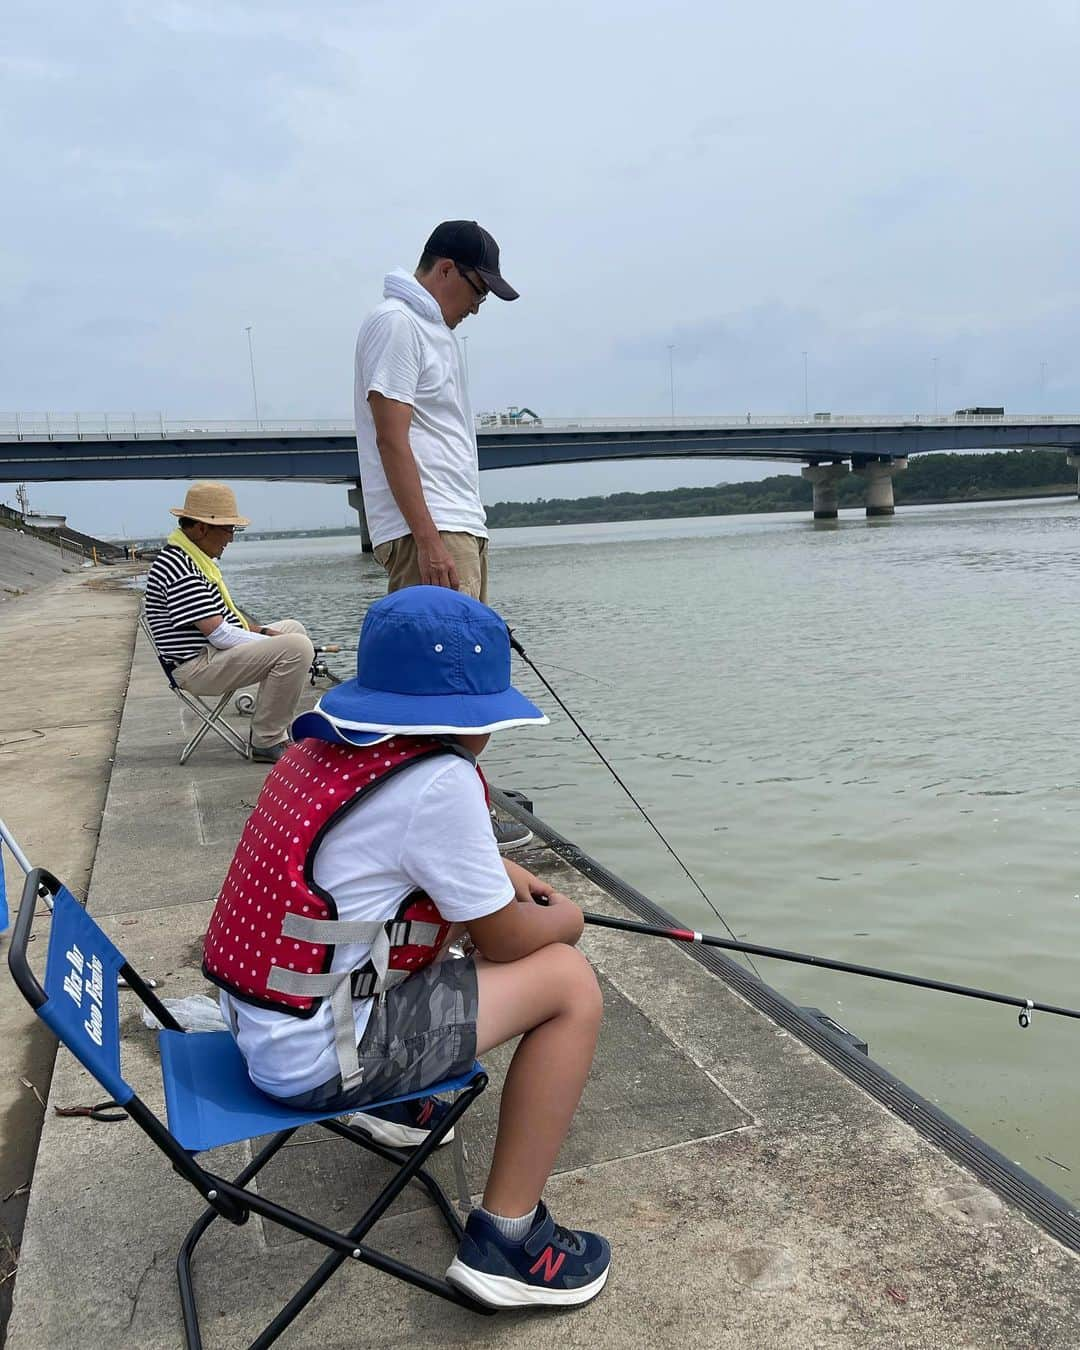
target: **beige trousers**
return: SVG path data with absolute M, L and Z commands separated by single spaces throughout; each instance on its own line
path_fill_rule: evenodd
M 301 622 L 285 618 L 267 625 L 282 630 L 281 635 L 245 643 L 223 650 L 208 646 L 204 652 L 173 669 L 173 679 L 185 690 L 198 695 L 219 695 L 251 685 L 258 685 L 257 702 L 251 725 L 251 744 L 260 747 L 275 745 L 286 739 L 289 725 L 295 714 L 298 699 L 314 657 L 314 648 Z
M 459 591 L 487 603 L 487 540 L 464 532 L 440 532 L 440 537 L 451 554 L 459 579 Z M 376 546 L 372 554 L 388 573 L 388 592 L 420 584 L 420 578 L 415 541 L 411 534 Z

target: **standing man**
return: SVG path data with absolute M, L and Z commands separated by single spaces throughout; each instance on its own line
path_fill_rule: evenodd
M 440 223 L 427 240 L 414 275 L 396 268 L 384 280 L 384 300 L 363 320 L 356 344 L 354 406 L 361 489 L 374 556 L 388 573 L 388 592 L 416 585 L 433 585 L 460 591 L 486 603 L 488 531 L 480 495 L 476 431 L 462 357 L 453 330 L 469 315 L 476 315 L 489 294 L 510 302 L 519 295 L 501 276 L 497 241 L 475 221 L 459 220 Z M 501 819 L 491 810 L 492 826 L 499 848 L 505 852 L 531 842 L 532 832 L 518 821 Z
M 452 331 L 493 293 L 502 300 L 514 301 L 519 295 L 500 275 L 498 244 L 476 221 L 457 220 L 440 223 L 426 242 L 414 276 L 399 268 L 385 277 L 383 302 L 368 315 L 361 326 L 356 347 L 354 402 L 361 488 L 375 558 L 388 571 L 388 591 L 418 584 L 445 586 L 487 601 L 487 533 L 480 495 L 475 427 L 460 349 Z
M 190 486 L 183 506 L 169 509 L 179 522 L 148 571 L 145 594 L 145 614 L 158 655 L 180 687 L 197 695 L 217 695 L 257 683 L 258 694 L 250 732 L 251 759 L 275 764 L 288 747 L 288 728 L 314 657 L 314 647 L 300 621 L 285 619 L 261 627 L 235 605 L 217 562 L 238 529 L 251 523 L 238 513 L 235 495 L 227 485 L 201 481 Z

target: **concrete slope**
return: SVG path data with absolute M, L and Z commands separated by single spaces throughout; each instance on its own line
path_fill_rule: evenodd
M 64 554 L 57 548 L 27 533 L 7 528 L 0 528 L 0 603 L 49 583 L 68 572 L 78 572 L 82 563 L 70 553 Z

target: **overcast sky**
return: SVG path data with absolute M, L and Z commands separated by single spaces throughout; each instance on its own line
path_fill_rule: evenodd
M 802 412 L 804 350 L 811 410 L 894 412 L 933 408 L 935 356 L 941 410 L 982 403 L 1024 412 L 1080 408 L 1080 251 L 1077 247 L 1080 17 L 1078 0 L 800 1 L 618 0 L 401 4 L 401 0 L 139 0 L 7 0 L 0 24 L 0 182 L 5 200 L 0 261 L 0 411 L 133 411 L 196 418 L 252 415 L 246 324 L 253 324 L 260 410 L 265 417 L 349 416 L 355 331 L 393 265 L 411 266 L 438 219 L 475 217 L 496 235 L 518 303 L 490 302 L 464 325 L 476 409 L 527 405 L 545 416 L 665 414 L 670 408 L 668 346 L 672 344 L 677 412 Z M 487 501 L 751 478 L 771 469 L 711 462 L 520 470 L 484 476 Z M 183 484 L 31 487 L 32 502 L 103 533 L 159 527 Z M 238 484 L 247 513 L 278 526 L 345 521 L 344 488 Z

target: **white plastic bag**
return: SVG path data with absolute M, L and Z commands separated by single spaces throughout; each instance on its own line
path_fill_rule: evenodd
M 220 1031 L 228 1028 L 222 1015 L 217 1001 L 204 995 L 196 995 L 178 999 L 162 999 L 163 1005 L 184 1029 L 190 1031 Z M 143 1024 L 152 1029 L 161 1029 L 161 1023 L 147 1007 L 143 1005 L 142 1014 Z

